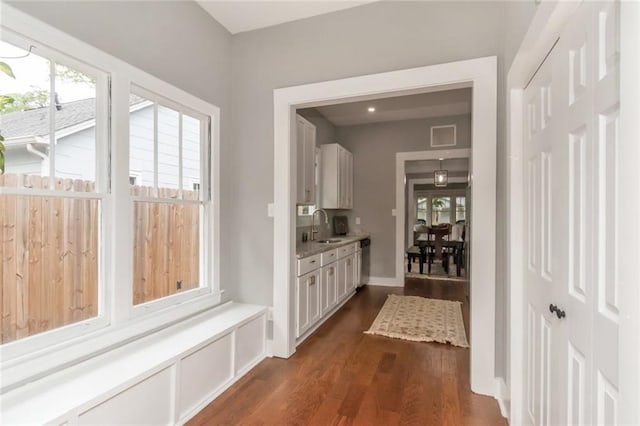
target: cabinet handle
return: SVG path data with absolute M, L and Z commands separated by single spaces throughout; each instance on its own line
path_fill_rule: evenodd
M 331 276 L 334 275 L 334 269 L 335 268 L 331 267 L 330 266 L 328 274 Z
M 309 262 L 312 264 L 317 262 L 315 261 L 317 260 L 313 260 Z
M 351 263 L 351 259 L 348 259 L 347 261 L 347 265 L 349 265 L 350 267 Z
M 316 280 L 315 278 L 317 277 L 313 276 L 311 277 L 310 278 L 310 284 L 308 285 L 312 286 L 310 285 L 314 285 L 316 284 Z

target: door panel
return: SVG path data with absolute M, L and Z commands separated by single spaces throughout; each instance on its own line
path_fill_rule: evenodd
M 618 406 L 618 331 L 619 313 L 617 261 L 621 245 L 619 225 L 624 213 L 619 210 L 618 186 L 621 178 L 618 174 L 619 46 L 619 2 L 583 2 L 567 24 L 560 38 L 524 92 L 524 152 L 527 163 L 524 173 L 525 205 L 525 294 L 527 311 L 525 353 L 525 418 L 531 424 L 616 424 Z

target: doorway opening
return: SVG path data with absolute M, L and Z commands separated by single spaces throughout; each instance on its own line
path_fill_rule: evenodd
M 435 279 L 455 281 L 463 283 L 468 281 L 468 258 L 471 252 L 465 247 L 469 220 L 471 193 L 471 188 L 469 180 L 470 170 L 468 157 L 470 149 L 456 150 L 435 159 L 405 160 L 405 196 L 406 222 L 405 247 L 407 247 L 405 263 L 405 277 L 424 279 Z M 436 184 L 436 173 L 446 169 L 447 181 Z
M 497 57 L 487 57 L 464 61 L 316 83 L 274 90 L 274 284 L 273 355 L 287 358 L 295 352 L 294 296 L 295 222 L 296 182 L 296 148 L 291 136 L 295 131 L 295 109 L 301 108 L 440 90 L 459 87 L 471 87 L 473 92 L 472 103 L 472 134 L 473 146 L 469 155 L 474 168 L 472 180 L 477 190 L 472 194 L 474 207 L 471 220 L 477 225 L 469 231 L 471 248 L 477 255 L 470 266 L 471 280 L 476 286 L 470 292 L 471 310 L 470 316 L 471 330 L 471 389 L 477 393 L 495 396 L 496 386 L 494 373 L 495 353 L 495 169 L 497 90 Z M 403 282 L 404 234 L 404 157 L 396 156 L 396 204 L 390 213 L 396 217 L 396 285 Z M 474 238 L 475 233 L 482 237 Z

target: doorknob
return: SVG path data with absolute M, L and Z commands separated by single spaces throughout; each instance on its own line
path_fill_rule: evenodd
M 550 304 L 549 306 L 549 310 L 551 313 L 555 313 L 557 315 L 558 319 L 562 319 L 562 318 L 566 317 L 566 313 L 554 304 Z

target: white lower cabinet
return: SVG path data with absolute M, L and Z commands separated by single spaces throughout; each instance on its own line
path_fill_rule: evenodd
M 320 318 L 320 279 L 321 275 L 319 269 L 317 269 L 297 278 L 296 287 L 296 336 L 299 337 L 301 335 Z
M 330 312 L 356 289 L 359 281 L 358 252 L 356 248 L 360 243 L 356 243 L 329 250 L 320 254 L 304 258 L 298 260 L 298 277 L 296 281 L 296 337 L 302 336 L 322 318 Z

